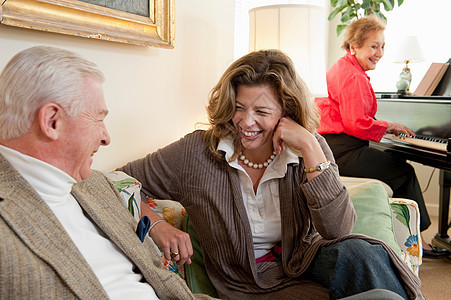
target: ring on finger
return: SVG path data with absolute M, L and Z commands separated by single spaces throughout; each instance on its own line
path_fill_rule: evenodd
M 175 252 L 171 252 L 170 255 L 173 260 L 175 257 L 179 255 L 179 253 Z

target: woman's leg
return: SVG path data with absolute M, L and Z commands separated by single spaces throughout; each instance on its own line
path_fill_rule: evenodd
M 402 300 L 403 298 L 399 295 L 393 292 L 387 290 L 379 289 L 374 289 L 348 297 L 340 299 L 341 300 Z
M 305 275 L 309 279 L 311 279 L 323 285 L 329 289 L 329 295 L 331 299 L 338 299 L 354 295 L 374 289 L 382 289 L 391 291 L 399 295 L 405 299 L 408 299 L 407 295 L 396 272 L 393 268 L 388 254 L 381 245 L 374 245 L 360 239 L 349 239 L 327 246 L 321 247 Z

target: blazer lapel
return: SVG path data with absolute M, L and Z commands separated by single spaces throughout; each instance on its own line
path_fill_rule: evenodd
M 78 297 L 85 299 L 95 297 L 107 298 L 106 293 L 94 273 L 56 217 L 47 205 L 21 175 L 0 154 L 0 196 L 3 200 L 0 204 L 0 217 L 4 219 L 14 233 L 19 236 L 25 245 L 41 259 L 51 265 L 61 278 Z
M 136 222 L 127 209 L 122 201 L 114 191 L 112 186 L 105 185 L 106 179 L 99 180 L 98 173 L 94 173 L 91 178 L 75 185 L 72 191 L 73 195 L 82 207 L 86 214 L 103 232 L 116 245 L 139 267 L 142 263 L 143 259 L 149 260 L 148 255 L 143 256 L 146 251 L 153 251 L 152 259 L 155 265 L 161 268 L 161 261 L 155 247 L 147 245 L 148 239 L 145 239 L 145 247 L 135 232 L 137 226 Z
M 184 299 L 191 299 L 194 298 L 183 280 L 172 272 L 163 269 L 162 261 L 159 253 L 152 244 L 149 238 L 144 239 L 143 244 L 135 232 L 137 224 L 135 220 L 127 209 L 114 186 L 99 172 L 93 171 L 91 178 L 75 185 L 72 190 L 72 193 L 87 214 L 91 219 L 115 245 L 119 247 L 130 260 L 135 264 L 146 280 L 153 287 L 159 298 Z

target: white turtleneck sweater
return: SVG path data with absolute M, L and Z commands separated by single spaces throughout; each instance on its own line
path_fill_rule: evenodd
M 49 164 L 4 146 L 0 145 L 0 152 L 37 192 L 54 213 L 94 272 L 111 299 L 158 299 L 150 284 L 140 282 L 142 275 L 133 272 L 133 264 L 116 245 L 106 238 L 98 227 L 87 218 L 79 204 L 71 193 L 72 186 L 77 181 L 61 170 Z

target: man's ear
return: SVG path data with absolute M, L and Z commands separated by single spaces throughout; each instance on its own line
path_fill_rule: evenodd
M 54 140 L 58 139 L 59 135 L 60 126 L 62 121 L 63 111 L 61 107 L 55 103 L 47 103 L 39 109 L 38 119 L 40 128 L 42 133 L 50 139 Z

